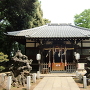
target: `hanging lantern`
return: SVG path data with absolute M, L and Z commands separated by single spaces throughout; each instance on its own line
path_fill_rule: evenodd
M 41 60 L 41 54 L 37 54 L 36 57 L 37 60 Z
M 78 53 L 77 52 L 75 56 L 76 60 L 79 60 L 80 58 L 80 54 Z
M 76 56 L 76 52 L 74 52 L 74 56 Z

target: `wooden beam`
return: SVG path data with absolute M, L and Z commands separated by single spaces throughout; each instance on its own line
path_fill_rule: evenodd
M 52 49 L 53 51 L 53 48 L 47 48 L 42 49 L 45 50 L 51 50 Z M 73 50 L 75 48 L 65 48 L 68 50 Z M 54 48 L 55 49 L 66 49 L 64 48 Z

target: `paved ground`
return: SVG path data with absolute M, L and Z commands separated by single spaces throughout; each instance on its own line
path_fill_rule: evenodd
M 64 89 L 69 90 L 81 90 L 79 88 L 75 82 L 72 77 L 75 77 L 76 74 L 74 73 L 52 73 L 50 74 L 40 74 L 40 77 L 44 77 L 39 83 L 36 87 L 35 85 L 35 88 L 32 90 L 66 90 Z M 14 88 L 10 90 L 16 90 L 16 88 L 14 89 Z M 20 88 L 17 90 L 22 90 L 24 89 L 20 89 Z
M 62 77 L 75 77 L 76 75 L 76 73 L 52 73 L 50 74 L 40 74 L 41 77 L 59 77 L 57 76 Z
M 81 90 L 79 88 L 75 82 L 72 77 L 62 77 L 56 76 L 58 77 L 44 77 L 40 82 L 34 89 L 35 90 L 66 90 L 64 89 L 69 90 Z

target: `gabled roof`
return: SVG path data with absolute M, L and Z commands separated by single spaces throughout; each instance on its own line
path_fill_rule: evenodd
M 89 39 L 90 35 L 90 29 L 88 29 L 76 26 L 69 24 L 48 24 L 46 25 L 34 28 L 24 30 L 11 32 L 7 32 L 7 35 L 14 36 L 21 36 L 29 38 L 87 38 L 88 37 Z

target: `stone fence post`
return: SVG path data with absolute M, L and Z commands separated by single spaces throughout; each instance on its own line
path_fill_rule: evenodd
M 87 80 L 86 76 L 83 76 L 83 87 L 86 88 L 87 86 Z
M 37 79 L 40 79 L 40 71 L 37 71 Z
M 27 76 L 27 90 L 30 90 L 31 82 L 31 76 Z
M 6 90 L 10 90 L 11 89 L 12 77 L 13 76 L 9 76 L 7 80 L 7 86 Z
M 36 72 L 35 74 L 34 72 L 32 77 L 33 83 L 36 83 Z

